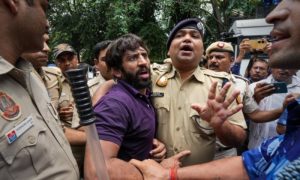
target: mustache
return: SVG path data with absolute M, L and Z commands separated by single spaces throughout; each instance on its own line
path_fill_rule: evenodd
M 217 64 L 213 63 L 214 64 L 210 64 L 209 67 L 210 68 L 218 68 L 219 66 Z

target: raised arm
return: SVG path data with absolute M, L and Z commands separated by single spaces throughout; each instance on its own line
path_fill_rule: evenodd
M 235 107 L 228 109 L 228 108 L 235 100 L 239 94 L 239 91 L 234 91 L 229 97 L 225 99 L 228 91 L 231 85 L 230 83 L 226 83 L 218 95 L 216 95 L 216 90 L 217 84 L 218 83 L 214 82 L 210 89 L 208 100 L 205 106 L 201 106 L 193 103 L 192 108 L 198 112 L 200 117 L 209 123 L 214 130 L 217 136 L 224 145 L 231 146 L 237 146 L 244 142 L 246 137 L 246 133 L 244 129 L 240 126 L 231 123 L 227 121 L 228 117 L 236 113 L 242 109 L 243 105 L 239 104 Z

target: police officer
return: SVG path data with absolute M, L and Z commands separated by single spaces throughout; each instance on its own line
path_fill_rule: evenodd
M 231 70 L 231 66 L 234 61 L 234 56 L 233 58 L 234 53 L 232 45 L 229 43 L 221 41 L 217 41 L 208 46 L 206 50 L 207 64 L 208 68 L 214 71 L 219 72 L 225 72 L 229 73 L 230 78 L 229 79 L 232 83 L 236 89 L 240 90 L 240 94 L 236 101 L 243 104 L 243 112 L 252 120 L 258 122 L 264 122 L 274 120 L 278 118 L 281 114 L 283 112 L 283 108 L 276 109 L 268 111 L 263 111 L 259 110 L 259 106 L 254 99 L 250 89 L 249 88 L 248 80 L 238 75 L 232 74 L 230 70 Z M 220 142 L 217 142 L 215 159 L 218 159 L 226 157 L 235 156 L 236 154 L 235 148 L 223 146 Z
M 0 2 L 0 24 L 1 22 L 0 39 L 0 120 L 1 126 L 0 153 L 0 169 L 1 179 L 79 179 L 78 168 L 67 140 L 63 137 L 63 132 L 59 125 L 57 115 L 50 105 L 50 100 L 44 85 L 33 71 L 32 65 L 28 62 L 18 58 L 24 52 L 40 51 L 43 47 L 43 35 L 46 31 L 47 24 L 46 17 L 46 11 L 48 4 L 48 0 L 26 0 L 22 1 L 4 0 Z M 28 26 L 28 24 L 34 24 L 34 26 Z
M 167 42 L 168 54 L 172 61 L 171 70 L 166 68 L 165 72 L 163 68 L 154 69 L 153 80 L 153 102 L 157 111 L 158 123 L 157 138 L 163 142 L 167 148 L 167 156 L 171 156 L 183 150 L 187 149 L 191 151 L 191 155 L 182 159 L 183 165 L 190 165 L 210 161 L 214 158 L 214 153 L 216 136 L 227 145 L 236 146 L 240 145 L 245 139 L 246 135 L 245 131 L 246 125 L 243 115 L 240 111 L 222 124 L 215 125 L 200 118 L 199 114 L 191 108 L 191 104 L 195 103 L 204 104 L 206 103 L 210 87 L 213 81 L 218 81 L 218 90 L 221 90 L 223 79 L 228 79 L 231 77 L 226 73 L 219 73 L 212 71 L 203 69 L 198 66 L 203 54 L 203 27 L 199 19 L 191 19 L 186 19 L 178 23 L 173 29 L 170 34 Z M 232 93 L 233 89 L 228 90 Z
M 83 127 L 80 126 L 79 122 L 79 118 L 69 83 L 65 75 L 66 70 L 74 69 L 78 68 L 78 59 L 77 54 L 73 47 L 66 43 L 62 43 L 54 47 L 53 54 L 57 67 L 59 67 L 63 75 L 61 79 L 61 84 L 60 95 L 58 99 L 58 111 L 61 122 L 65 125 L 65 134 L 68 140 L 71 145 L 72 151 L 78 164 L 82 178 L 83 176 L 83 168 L 84 158 L 86 139 L 86 134 L 84 131 Z M 56 80 L 59 81 L 59 79 Z

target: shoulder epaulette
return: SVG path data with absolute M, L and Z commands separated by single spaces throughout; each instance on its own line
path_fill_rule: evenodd
M 45 73 L 50 73 L 50 74 L 62 76 L 62 73 L 60 69 L 56 67 L 42 67 L 42 69 L 43 69 Z
M 100 83 L 100 79 L 97 77 L 90 79 L 87 83 L 87 84 L 89 88 L 93 86 L 98 85 Z
M 212 76 L 210 77 L 225 79 L 223 78 L 230 79 L 230 74 L 225 72 L 218 72 L 203 68 L 201 68 L 201 71 L 205 74 L 203 75 Z
M 172 67 L 172 64 L 171 63 L 157 64 L 159 63 L 154 63 L 152 64 L 151 65 L 151 66 L 154 71 L 167 72 L 171 71 Z
M 248 83 L 249 83 L 249 80 L 246 78 L 239 75 L 237 75 L 233 74 L 234 77 L 238 79 L 240 79 Z

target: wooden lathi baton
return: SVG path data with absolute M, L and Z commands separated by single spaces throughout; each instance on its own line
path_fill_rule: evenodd
M 82 69 L 74 69 L 66 71 L 66 75 L 70 83 L 71 89 L 76 106 L 79 115 L 80 121 L 80 125 L 84 126 L 87 138 L 87 144 L 89 147 L 91 153 L 91 157 L 94 164 L 96 170 L 98 180 L 109 180 L 109 178 L 105 161 L 101 146 L 96 128 L 94 123 L 96 119 L 93 111 L 91 98 L 89 90 L 87 83 L 87 77 L 86 70 Z

